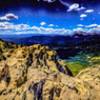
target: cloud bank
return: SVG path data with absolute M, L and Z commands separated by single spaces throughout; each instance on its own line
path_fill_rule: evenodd
M 21 34 L 19 35 L 27 34 L 40 35 L 38 34 L 47 35 L 74 35 L 76 32 L 80 34 L 86 35 L 91 34 L 91 35 L 96 34 L 100 34 L 100 25 L 95 23 L 89 25 L 77 24 L 75 28 L 74 29 L 60 28 L 58 26 L 51 23 L 51 25 L 49 22 L 49 24 L 45 22 L 44 21 L 40 22 L 40 26 L 30 25 L 23 23 L 16 24 L 11 22 L 9 22 L 13 19 L 19 20 L 18 19 L 19 17 L 12 13 L 7 13 L 9 14 L 5 14 L 5 16 L 1 16 L 0 19 L 0 35 L 10 35 L 19 34 L 17 35 Z M 81 14 L 80 17 L 83 18 L 87 17 L 87 14 Z M 92 9 L 91 11 L 89 10 L 86 12 L 90 13 L 88 12 L 92 12 Z
M 16 24 L 8 22 L 0 22 L 0 35 L 4 35 L 8 34 L 9 35 L 20 34 L 24 35 L 22 34 L 27 34 L 40 35 L 38 34 L 47 35 L 74 35 L 76 32 L 81 34 L 86 35 L 91 34 L 89 35 L 96 34 L 100 34 L 100 25 L 96 24 L 86 25 L 78 24 L 76 28 L 73 29 L 59 28 L 48 27 L 48 28 L 41 26 L 33 26 L 35 25 L 31 26 L 26 24 Z M 51 23 L 50 26 L 53 26 Z

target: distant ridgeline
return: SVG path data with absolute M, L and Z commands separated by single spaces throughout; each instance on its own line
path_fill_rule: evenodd
M 12 42 L 18 44 L 24 45 L 28 45 L 37 44 L 46 45 L 57 51 L 59 56 L 62 58 L 64 58 L 64 59 L 70 56 L 72 56 L 81 51 L 96 52 L 100 50 L 100 35 L 88 35 L 76 34 L 72 36 L 55 35 L 29 35 L 25 37 L 20 37 L 20 35 L 18 36 L 0 36 L 3 40 Z

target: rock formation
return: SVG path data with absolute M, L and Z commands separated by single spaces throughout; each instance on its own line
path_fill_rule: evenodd
M 56 52 L 50 49 L 46 46 L 38 45 L 40 44 L 29 46 L 19 46 L 12 44 L 7 43 L 3 41 L 0 41 L 0 100 L 100 100 L 100 66 L 96 66 L 92 68 L 88 68 L 80 72 L 77 76 L 73 77 L 71 71 L 65 66 L 58 61 L 56 57 Z

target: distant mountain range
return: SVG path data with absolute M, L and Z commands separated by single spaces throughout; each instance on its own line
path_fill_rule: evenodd
M 73 56 L 74 52 L 75 52 L 75 53 L 82 50 L 83 51 L 93 51 L 91 52 L 95 51 L 100 50 L 100 35 L 86 35 L 76 34 L 72 36 L 68 36 L 54 35 L 36 35 L 32 36 L 34 35 L 20 36 L 21 35 L 17 36 L 19 35 L 15 36 L 0 36 L 3 40 L 9 41 L 17 44 L 28 45 L 37 44 L 46 45 L 50 47 L 58 52 L 58 54 L 61 53 L 59 54 L 63 56 L 67 55 L 67 56 L 72 54 Z
M 17 44 L 28 45 L 37 44 L 48 45 L 52 47 L 53 46 L 57 47 L 60 46 L 60 47 L 79 46 L 79 45 L 84 46 L 82 45 L 86 46 L 98 44 L 100 44 L 100 35 L 86 35 L 76 34 L 72 36 L 56 35 L 38 35 L 26 34 L 24 35 L 3 35 L 1 36 L 0 34 L 0 38 L 7 41 L 13 42 Z

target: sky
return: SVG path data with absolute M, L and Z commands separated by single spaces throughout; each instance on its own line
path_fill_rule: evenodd
M 85 34 L 91 34 L 94 32 L 99 34 L 100 32 L 100 0 L 0 0 L 0 35 L 4 35 L 9 34 L 7 35 L 19 34 L 17 35 L 24 34 L 46 34 L 55 35 L 53 34 L 62 35 L 72 35 L 77 31 L 81 32 L 79 31 L 85 32 Z

